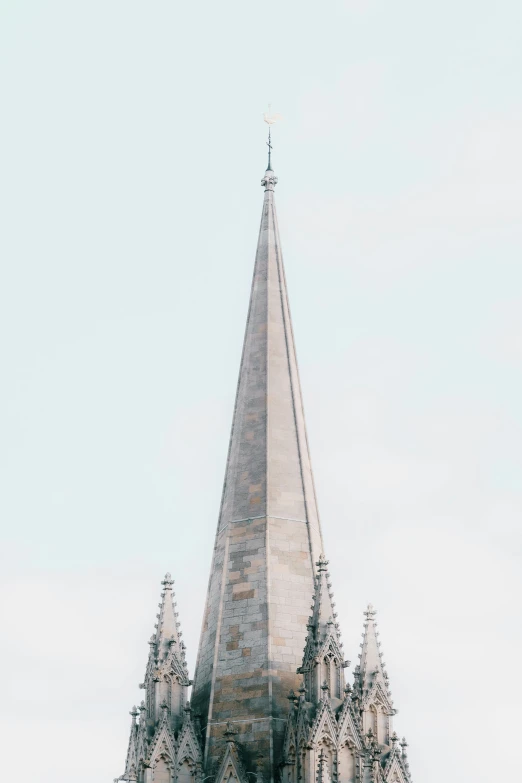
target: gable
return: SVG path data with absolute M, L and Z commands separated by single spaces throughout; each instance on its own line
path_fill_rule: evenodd
M 362 705 L 364 709 L 368 709 L 372 705 L 379 706 L 383 712 L 389 715 L 394 714 L 394 710 L 390 699 L 387 693 L 383 687 L 380 681 L 377 680 L 372 686 L 369 692 L 365 697 Z
M 330 706 L 328 702 L 323 702 L 310 732 L 310 741 L 313 743 L 319 743 L 324 737 L 328 737 L 335 745 L 337 742 L 337 724 Z
M 408 783 L 408 779 L 404 772 L 402 764 L 399 757 L 395 755 L 393 755 L 388 762 L 385 769 L 384 776 L 386 783 Z
M 319 657 L 324 658 L 329 654 L 333 657 L 337 659 L 340 666 L 344 659 L 344 657 L 341 652 L 337 639 L 331 634 L 328 634 L 322 644 L 317 654 Z
M 338 740 L 340 745 L 347 741 L 351 741 L 358 750 L 362 750 L 363 746 L 363 741 L 358 727 L 354 719 L 348 700 L 344 703 L 338 724 Z
M 186 759 L 190 759 L 194 762 L 197 762 L 201 761 L 201 751 L 192 720 L 188 719 L 184 723 L 178 739 L 178 749 L 177 754 L 178 764 L 182 762 Z
M 234 744 L 228 741 L 225 752 L 216 775 L 214 783 L 247 783 L 246 776 L 243 772 L 242 766 L 240 761 Z
M 150 763 L 154 764 L 155 760 L 162 756 L 166 756 L 172 763 L 175 757 L 175 742 L 171 732 L 167 724 L 163 723 L 158 730 L 152 741 L 150 751 Z

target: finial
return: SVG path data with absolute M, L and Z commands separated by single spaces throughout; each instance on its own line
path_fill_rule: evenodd
M 263 178 L 260 183 L 264 187 L 265 191 L 274 191 L 275 186 L 277 183 L 277 178 L 273 172 L 271 165 L 271 154 L 272 150 L 271 135 L 271 125 L 275 123 L 280 117 L 280 115 L 271 113 L 271 106 L 269 103 L 269 109 L 264 115 L 264 120 L 269 126 L 269 132 L 267 146 L 268 144 L 268 164 L 267 169 Z
M 371 728 L 370 728 L 366 734 L 366 745 L 370 752 L 370 753 L 374 760 L 381 754 L 381 750 L 377 741 L 377 738 Z
M 174 582 L 169 572 L 168 571 L 165 575 L 164 580 L 160 583 L 164 586 L 165 590 L 169 590 L 171 589 Z
M 271 162 L 271 154 L 272 150 L 271 137 L 271 126 L 281 119 L 281 115 L 276 113 L 273 114 L 271 111 L 271 103 L 268 107 L 268 112 L 265 112 L 263 116 L 264 120 L 269 126 L 269 131 L 267 144 L 268 148 L 268 162 L 267 171 L 272 171 Z
M 375 615 L 376 615 L 376 611 L 371 603 L 369 603 L 366 610 L 364 613 L 365 617 L 366 615 L 367 620 L 373 620 Z
M 271 165 L 271 153 L 272 149 L 271 138 L 271 128 L 269 125 L 269 131 L 267 144 L 268 148 L 268 163 L 267 170 L 272 170 Z

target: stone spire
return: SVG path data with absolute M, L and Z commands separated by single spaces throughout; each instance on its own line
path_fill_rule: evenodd
M 363 713 L 363 723 L 365 732 L 372 731 L 379 743 L 388 745 L 390 741 L 392 717 L 395 713 L 389 687 L 388 676 L 383 663 L 375 618 L 376 612 L 370 603 L 365 612 L 366 621 L 364 625 L 363 641 L 361 645 L 360 662 L 355 671 L 355 687 L 360 696 Z
M 206 742 L 206 769 L 217 762 L 223 745 L 222 728 L 225 721 L 233 720 L 246 762 L 253 768 L 255 754 L 261 752 L 265 760 L 264 780 L 273 780 L 284 733 L 288 690 L 300 687 L 296 671 L 300 664 L 306 633 L 306 624 L 314 586 L 313 566 L 323 547 L 307 439 L 300 386 L 274 198 L 276 176 L 270 167 L 263 178 L 264 200 L 223 491 L 195 677 L 193 707 L 200 714 Z
M 333 594 L 331 591 L 330 575 L 328 571 L 328 562 L 322 553 L 316 564 L 317 568 L 316 585 L 314 595 L 312 622 L 314 628 L 318 639 L 321 639 L 330 633 L 339 641 L 340 637 L 338 629 L 338 624 L 334 622 L 337 615 L 334 610 Z
M 154 641 L 156 658 L 162 660 L 166 657 L 170 650 L 175 650 L 180 662 L 188 678 L 188 672 L 185 660 L 185 648 L 184 644 L 181 640 L 182 632 L 179 630 L 180 626 L 174 600 L 173 587 L 174 581 L 171 577 L 171 573 L 167 573 L 162 583 L 163 589 L 159 606 L 160 611 L 157 617 L 158 622 L 155 627 Z
M 369 692 L 376 678 L 380 681 L 384 682 L 387 693 L 389 694 L 388 687 L 388 677 L 385 671 L 378 637 L 377 624 L 375 620 L 376 611 L 370 603 L 364 613 L 366 620 L 364 626 L 363 641 L 361 645 L 360 661 L 359 666 L 359 680 L 363 695 Z
M 322 540 L 309 452 L 296 356 L 274 197 L 274 190 L 278 179 L 269 167 L 261 182 L 265 190 L 262 215 L 240 371 L 219 517 L 218 534 L 230 524 L 250 519 L 265 517 L 304 523 L 309 531 L 310 545 L 307 550 L 314 552 L 314 562 L 322 550 Z

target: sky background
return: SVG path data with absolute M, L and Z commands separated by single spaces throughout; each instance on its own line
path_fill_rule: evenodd
M 220 497 L 262 200 L 267 103 L 285 117 L 274 133 L 274 167 L 279 178 L 276 195 L 315 476 L 332 579 L 347 656 L 356 662 L 366 603 L 375 603 L 397 714 L 394 727 L 409 740 L 411 772 L 418 783 L 514 780 L 519 760 L 521 679 L 522 357 L 522 12 L 520 2 L 369 0 L 176 2 L 0 0 L 0 392 L 0 550 L 3 777 L 50 783 L 110 782 L 123 772 L 132 705 L 138 701 L 163 574 L 172 571 L 191 670 L 195 660 Z

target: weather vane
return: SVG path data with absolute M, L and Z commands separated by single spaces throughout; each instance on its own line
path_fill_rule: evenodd
M 271 103 L 268 107 L 268 112 L 265 112 L 263 116 L 264 120 L 269 126 L 269 131 L 267 144 L 268 148 L 268 165 L 267 170 L 271 170 L 271 153 L 272 149 L 271 138 L 271 126 L 281 119 L 283 119 L 281 115 L 277 113 L 271 113 Z

